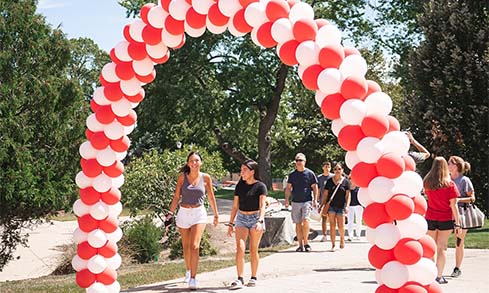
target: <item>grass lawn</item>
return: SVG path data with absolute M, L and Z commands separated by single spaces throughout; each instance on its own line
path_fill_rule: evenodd
M 234 196 L 234 190 L 218 189 L 215 193 L 216 198 L 224 199 L 233 200 Z M 278 199 L 284 199 L 284 191 L 269 191 L 268 197 L 269 196 Z
M 489 249 L 489 220 L 485 218 L 484 227 L 477 229 L 468 231 L 465 240 L 465 248 Z M 449 240 L 449 247 L 455 248 L 455 241 L 452 233 Z

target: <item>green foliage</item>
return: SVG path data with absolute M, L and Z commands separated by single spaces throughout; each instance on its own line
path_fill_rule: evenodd
M 415 135 L 434 155 L 447 157 L 451 155 L 458 155 L 471 163 L 472 171 L 468 176 L 472 179 L 477 200 L 481 207 L 488 211 L 489 176 L 488 172 L 489 134 L 489 109 L 488 105 L 489 91 L 489 7 L 480 1 L 452 1 L 438 0 L 428 2 L 419 20 L 425 39 L 411 54 L 409 75 L 404 85 L 407 91 L 406 112 Z M 427 169 L 430 164 L 424 164 Z
M 122 200 L 126 208 L 129 208 L 132 215 L 136 215 L 139 211 L 146 210 L 150 210 L 160 215 L 167 212 L 175 191 L 176 183 L 180 168 L 187 162 L 187 158 L 189 151 L 181 149 L 181 150 L 172 151 L 166 150 L 160 153 L 155 150 L 150 151 L 144 154 L 140 157 L 133 158 L 131 162 L 127 165 L 125 173 L 125 183 L 121 189 L 123 195 Z M 210 153 L 203 149 L 202 150 L 195 148 L 194 151 L 196 151 L 201 155 L 203 160 L 202 171 L 208 173 L 214 178 L 220 178 L 225 175 L 225 171 L 222 167 L 222 160 L 218 153 Z
M 160 242 L 161 238 L 162 240 L 163 232 L 162 228 L 158 227 L 154 224 L 152 216 L 145 216 L 142 218 L 133 220 L 124 223 L 122 227 L 123 233 L 122 245 L 124 245 L 131 248 L 133 252 L 133 256 L 137 261 L 139 263 L 146 263 L 158 260 L 159 254 L 162 250 L 162 245 Z
M 199 247 L 199 256 L 207 256 L 216 255 L 218 250 L 214 247 L 213 247 L 210 241 L 210 237 L 208 233 L 204 230 L 201 241 Z M 172 259 L 183 258 L 183 251 L 181 238 L 176 241 L 172 243 L 169 257 Z

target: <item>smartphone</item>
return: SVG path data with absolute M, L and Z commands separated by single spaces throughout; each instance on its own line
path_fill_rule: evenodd
M 456 246 L 459 247 L 461 243 L 461 238 L 457 237 L 456 242 Z

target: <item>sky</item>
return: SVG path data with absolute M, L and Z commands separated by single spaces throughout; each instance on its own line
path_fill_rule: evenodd
M 120 42 L 124 39 L 122 34 L 123 28 L 127 23 L 131 23 L 134 20 L 126 18 L 125 9 L 118 4 L 118 0 L 39 0 L 37 12 L 45 16 L 48 23 L 55 28 L 60 26 L 61 30 L 66 33 L 68 38 L 73 38 L 86 37 L 91 39 L 102 49 L 108 52 Z

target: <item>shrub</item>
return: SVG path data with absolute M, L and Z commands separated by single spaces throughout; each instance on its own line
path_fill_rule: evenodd
M 151 216 L 147 216 L 125 223 L 122 228 L 124 233 L 123 239 L 121 239 L 121 245 L 132 250 L 134 254 L 133 255 L 135 260 L 140 263 L 146 263 L 158 260 L 159 253 L 162 251 L 162 246 L 160 242 L 163 234 L 163 230 L 155 225 Z
M 213 247 L 210 241 L 210 237 L 208 233 L 204 230 L 200 244 L 199 249 L 200 247 L 199 254 L 201 256 L 205 256 L 216 255 L 217 251 L 215 247 Z M 171 259 L 181 258 L 183 257 L 183 253 L 181 237 L 179 239 L 171 244 L 171 249 L 169 257 Z

